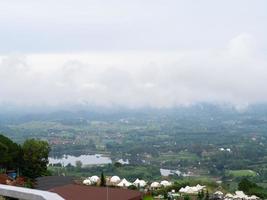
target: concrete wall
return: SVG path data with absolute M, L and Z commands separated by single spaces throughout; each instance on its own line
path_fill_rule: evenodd
M 55 193 L 39 190 L 25 188 L 13 186 L 5 185 L 0 184 L 0 196 L 10 197 L 17 198 L 23 200 L 64 200 L 62 197 Z

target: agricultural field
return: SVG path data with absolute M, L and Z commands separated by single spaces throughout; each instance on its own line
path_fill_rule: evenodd
M 257 173 L 255 171 L 251 170 L 228 170 L 227 172 L 226 170 L 226 174 L 227 176 L 236 177 L 234 178 L 239 177 L 253 177 L 257 176 Z

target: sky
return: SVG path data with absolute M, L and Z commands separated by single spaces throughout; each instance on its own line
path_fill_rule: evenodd
M 0 105 L 12 104 L 23 106 L 52 106 L 73 105 L 77 104 L 95 106 L 123 106 L 132 108 L 149 106 L 159 108 L 193 104 L 198 102 L 229 103 L 236 105 L 246 105 L 257 103 L 267 102 L 267 92 L 265 92 L 267 83 L 267 0 L 261 0 L 159 0 L 56 0 L 23 0 L 0 0 Z

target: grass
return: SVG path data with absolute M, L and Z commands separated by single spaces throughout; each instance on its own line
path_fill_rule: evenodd
M 143 200 L 153 200 L 153 197 L 151 196 L 144 196 Z
M 189 160 L 194 161 L 198 159 L 197 155 L 189 152 L 182 151 L 177 154 L 172 153 L 168 154 L 162 154 L 158 157 L 153 160 L 157 161 L 162 161 L 179 160 Z
M 262 187 L 267 189 L 267 183 L 257 183 L 258 185 Z
M 197 160 L 198 159 L 197 155 L 189 152 L 181 151 L 182 152 L 178 152 L 180 153 L 178 154 L 180 159 L 189 160 Z
M 234 177 L 241 177 L 252 176 L 256 176 L 257 174 L 255 171 L 251 170 L 228 170 L 226 173 L 226 175 Z

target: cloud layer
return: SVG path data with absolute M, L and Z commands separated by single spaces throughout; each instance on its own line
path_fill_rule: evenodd
M 117 0 L 56 0 L 39 1 L 33 0 L 0 1 L 0 104 L 37 105 L 53 105 L 57 106 L 79 104 L 106 106 L 113 106 L 140 107 L 144 106 L 161 107 L 169 107 L 206 101 L 211 102 L 227 102 L 240 105 L 267 101 L 267 94 L 265 90 L 267 75 L 267 31 L 266 27 L 267 21 L 267 0 L 226 0 L 222 1 L 206 0 L 201 1 L 189 0 L 148 0 L 144 1 L 138 0 L 133 1 Z
M 258 0 L 254 1 L 248 0 L 225 0 L 221 1 L 207 0 L 198 1 L 192 0 L 170 0 L 166 1 L 160 0 L 148 0 L 144 1 L 138 0 L 133 1 L 117 0 L 74 0 L 48 0 L 44 1 L 28 0 L 0 1 L 0 53 L 53 53 L 89 51 L 95 52 L 108 51 L 147 50 L 167 51 L 171 50 L 188 49 L 219 48 L 232 38 L 243 32 L 247 32 L 255 36 L 263 43 L 267 46 L 266 33 L 266 28 L 267 14 L 266 10 L 267 4 L 267 0 Z
M 104 106 L 116 105 L 130 107 L 150 106 L 155 107 L 169 107 L 206 101 L 211 102 L 227 102 L 235 104 L 247 104 L 267 101 L 267 94 L 264 89 L 267 84 L 267 58 L 263 54 L 255 38 L 249 34 L 243 33 L 231 39 L 223 48 L 200 50 L 160 51 L 133 51 L 110 53 L 50 54 L 35 54 L 2 56 L 0 60 L 0 103 L 12 103 L 22 105 L 51 105 L 82 104 Z

